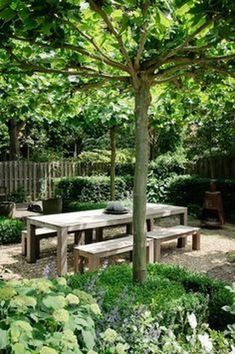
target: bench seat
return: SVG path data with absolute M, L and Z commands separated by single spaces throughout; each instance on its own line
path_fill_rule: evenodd
M 154 260 L 155 262 L 159 262 L 161 257 L 161 243 L 175 239 L 184 238 L 188 236 L 192 236 L 192 249 L 195 250 L 200 250 L 200 229 L 195 227 L 188 226 L 182 225 L 178 225 L 176 226 L 167 228 L 163 228 L 159 227 L 154 230 L 147 233 L 147 238 L 150 238 L 154 240 Z
M 57 231 L 52 229 L 46 228 L 36 228 L 35 233 L 36 231 L 36 242 L 35 246 L 36 252 L 36 259 L 39 259 L 40 257 L 40 240 L 45 239 L 52 237 L 56 237 L 57 235 Z M 21 236 L 22 255 L 25 256 L 26 256 L 27 252 L 27 230 L 23 230 Z M 81 236 L 81 232 L 73 232 L 74 234 L 75 239 L 74 243 L 77 244 L 79 243 Z
M 99 268 L 101 258 L 109 257 L 115 255 L 127 252 L 133 251 L 133 235 L 127 235 L 127 236 L 110 240 L 84 245 L 74 246 L 74 271 L 77 272 L 78 270 L 83 273 L 84 269 L 84 258 L 88 258 L 88 266 L 89 270 L 94 270 Z M 147 255 L 148 260 L 151 264 L 153 261 L 153 240 L 149 239 L 147 241 L 147 246 L 148 250 Z

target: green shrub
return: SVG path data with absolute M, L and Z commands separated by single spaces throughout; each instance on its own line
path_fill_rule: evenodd
M 183 175 L 181 176 L 175 177 L 170 181 L 168 189 L 168 201 L 176 204 L 186 206 L 190 204 L 199 205 L 197 206 L 202 207 L 205 193 L 209 188 L 210 178 L 204 178 L 197 176 Z M 225 214 L 228 220 L 232 220 L 235 207 L 235 180 L 229 179 L 218 179 L 216 183 L 217 189 L 221 192 Z
M 169 185 L 173 177 L 185 173 L 187 161 L 182 153 L 178 153 L 172 154 L 173 153 L 168 153 L 158 157 L 156 160 L 150 162 L 149 166 L 149 170 L 147 186 L 147 196 L 149 202 L 163 202 L 167 200 Z
M 95 326 L 93 319 L 99 315 L 99 309 L 94 300 L 89 295 L 77 290 L 73 290 L 67 286 L 65 279 L 62 278 L 57 281 L 51 281 L 47 279 L 39 279 L 19 281 L 0 282 L 0 353 L 13 353 L 86 353 L 94 348 L 96 340 Z
M 106 207 L 107 206 L 107 202 L 102 202 L 98 203 L 88 202 L 81 203 L 74 201 L 76 202 L 71 202 L 67 204 L 64 211 L 68 212 L 79 211 L 91 210 L 98 209 L 102 209 Z
M 90 163 L 96 163 L 98 162 L 110 164 L 111 155 L 111 151 L 109 150 L 95 149 L 92 151 L 84 151 L 79 155 L 78 159 L 83 162 Z M 122 164 L 133 164 L 134 158 L 134 151 L 133 149 L 129 149 L 125 148 L 127 149 L 117 149 L 116 154 L 116 163 L 121 165 Z
M 27 194 L 23 187 L 21 189 L 20 187 L 17 191 L 13 192 L 7 194 L 7 200 L 13 202 L 17 203 L 21 203 L 26 202 L 27 198 Z
M 63 178 L 55 181 L 55 193 L 62 196 L 63 200 L 65 203 L 69 201 L 90 202 L 97 203 L 110 200 L 110 178 L 106 176 L 94 176 L 90 177 L 85 177 Z M 117 176 L 116 181 L 116 199 L 124 199 L 127 192 L 127 184 L 123 178 Z
M 225 329 L 227 325 L 233 321 L 232 315 L 222 309 L 222 306 L 233 304 L 233 297 L 227 288 L 225 288 L 225 284 L 211 279 L 198 273 L 194 273 L 180 267 L 168 265 L 156 264 L 148 266 L 148 281 L 143 285 L 133 284 L 132 279 L 132 270 L 129 265 L 125 264 L 120 266 L 110 267 L 97 273 L 92 273 L 88 272 L 81 276 L 75 275 L 69 277 L 68 282 L 72 288 L 80 288 L 92 294 L 101 304 L 103 312 L 108 314 L 115 309 L 116 313 L 116 324 L 118 327 L 130 310 L 131 314 L 136 308 L 145 305 L 150 309 L 153 316 L 157 316 L 161 313 L 160 325 L 178 325 L 179 330 L 184 331 L 186 321 L 187 313 L 192 312 L 196 314 L 199 323 L 208 322 L 212 328 L 221 329 Z
M 24 227 L 24 223 L 19 220 L 9 219 L 4 217 L 0 217 L 0 244 L 16 243 L 21 241 L 21 233 Z

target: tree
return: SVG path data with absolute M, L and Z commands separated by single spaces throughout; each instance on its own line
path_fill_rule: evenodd
M 127 1 L 97 0 L 46 0 L 42 2 L 35 0 L 2 0 L 0 16 L 1 20 L 0 32 L 1 38 L 2 58 L 1 72 L 34 72 L 64 75 L 77 78 L 76 87 L 86 89 L 109 85 L 128 86 L 135 98 L 136 154 L 133 215 L 134 237 L 134 249 L 133 268 L 134 280 L 144 282 L 146 278 L 146 237 L 145 226 L 146 204 L 146 188 L 148 164 L 148 112 L 151 102 L 151 87 L 167 82 L 175 82 L 181 77 L 191 77 L 205 71 L 212 71 L 222 75 L 235 75 L 231 65 L 234 58 L 234 33 L 235 3 L 228 0 L 211 1 L 211 0 L 200 1 L 171 0 L 166 2 L 159 0 L 131 0 Z
M 84 104 L 81 112 L 83 119 L 83 126 L 87 127 L 94 126 L 97 128 L 101 127 L 109 132 L 110 150 L 110 192 L 111 200 L 115 200 L 115 181 L 116 159 L 116 139 L 118 132 L 118 128 L 128 128 L 127 125 L 131 123 L 133 109 L 131 110 L 130 104 L 129 100 L 125 99 L 122 93 L 117 90 L 109 90 L 109 91 L 102 89 L 98 93 L 94 93 L 85 99 L 84 100 Z

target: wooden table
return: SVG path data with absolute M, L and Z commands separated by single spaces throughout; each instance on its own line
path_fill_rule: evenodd
M 105 214 L 102 208 L 98 210 L 95 210 L 58 214 L 31 217 L 27 218 L 27 233 L 31 236 L 27 238 L 27 261 L 31 263 L 36 262 L 36 257 L 34 243 L 35 245 L 35 231 L 36 227 L 44 227 L 53 229 L 57 231 L 57 265 L 58 275 L 64 275 L 67 271 L 67 246 L 68 232 L 79 231 L 83 231 L 106 227 L 131 224 L 132 222 L 132 211 L 126 214 L 118 215 Z M 153 224 L 150 220 L 157 218 L 179 215 L 181 224 L 187 225 L 187 209 L 188 208 L 163 204 L 159 204 L 147 203 L 146 218 L 149 222 L 148 230 L 151 230 Z M 178 247 L 184 247 L 184 239 L 179 239 L 178 243 Z

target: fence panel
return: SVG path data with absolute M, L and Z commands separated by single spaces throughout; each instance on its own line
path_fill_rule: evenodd
M 8 161 L 4 162 L 0 162 L 0 186 L 6 186 L 8 193 L 17 192 L 23 190 L 32 201 L 43 197 L 47 198 L 53 196 L 53 180 L 56 178 L 67 177 L 82 176 L 103 173 L 107 173 L 109 168 L 107 164 L 87 164 L 79 162 L 67 161 L 39 163 L 24 161 Z
M 211 176 L 211 163 L 213 170 L 214 174 L 214 178 L 226 178 L 230 179 L 235 178 L 235 157 L 216 157 L 211 159 L 207 158 L 203 158 L 198 160 L 194 165 L 189 168 L 189 172 L 195 174 L 199 175 L 202 177 L 206 177 L 210 178 Z

